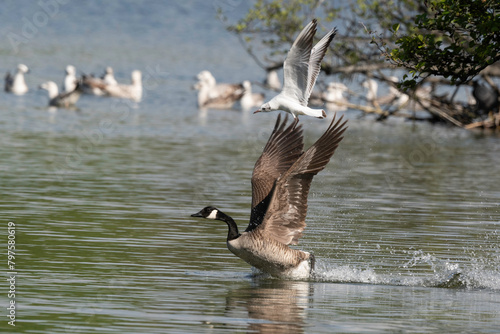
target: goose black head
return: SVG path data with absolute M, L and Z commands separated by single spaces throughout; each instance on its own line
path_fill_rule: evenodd
M 201 217 L 209 219 L 214 219 L 214 220 L 218 218 L 219 211 L 217 208 L 210 206 L 203 208 L 202 210 L 197 213 L 191 215 L 191 217 Z

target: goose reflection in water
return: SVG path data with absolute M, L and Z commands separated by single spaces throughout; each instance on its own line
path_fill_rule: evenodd
M 309 296 L 311 295 L 310 288 L 312 287 L 308 282 L 300 281 L 277 281 L 272 281 L 258 282 L 252 287 L 247 287 L 231 291 L 226 300 L 226 310 L 238 312 L 241 306 L 245 307 L 250 319 L 248 322 L 248 332 L 253 333 L 303 333 L 306 321 Z

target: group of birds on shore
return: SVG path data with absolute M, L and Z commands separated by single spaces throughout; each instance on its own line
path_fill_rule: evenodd
M 101 77 L 97 77 L 83 74 L 78 78 L 76 68 L 72 65 L 68 65 L 65 70 L 65 75 L 60 92 L 58 85 L 53 81 L 46 81 L 39 85 L 39 89 L 47 90 L 49 99 L 48 105 L 51 107 L 66 108 L 74 108 L 81 95 L 85 94 L 99 96 L 104 96 L 129 99 L 135 102 L 140 102 L 142 98 L 142 73 L 138 70 L 134 70 L 131 75 L 131 84 L 119 84 L 115 78 L 112 67 L 107 67 L 104 73 Z M 27 93 L 29 89 L 24 76 L 29 72 L 29 68 L 24 64 L 18 64 L 16 71 L 13 75 L 9 72 L 5 75 L 4 86 L 5 92 L 11 93 L 17 95 L 23 95 Z

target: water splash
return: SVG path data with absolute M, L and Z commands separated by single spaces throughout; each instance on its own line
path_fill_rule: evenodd
M 420 250 L 406 252 L 412 257 L 394 270 L 394 267 L 388 272 L 379 272 L 369 266 L 358 267 L 354 265 L 339 265 L 320 260 L 317 263 L 314 281 L 330 282 L 377 284 L 450 288 L 485 289 L 500 290 L 500 268 L 482 260 L 476 258 L 472 261 L 460 263 L 441 259 L 436 256 Z

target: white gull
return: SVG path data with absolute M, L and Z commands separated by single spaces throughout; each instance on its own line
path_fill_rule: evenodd
M 28 87 L 26 83 L 24 78 L 24 74 L 30 72 L 27 66 L 23 64 L 18 64 L 16 73 L 13 76 L 8 72 L 5 77 L 5 84 L 4 88 L 6 92 L 12 93 L 18 95 L 22 95 L 28 92 Z
M 101 96 L 108 95 L 104 90 L 106 85 L 117 85 L 117 81 L 114 77 L 114 73 L 112 68 L 108 66 L 105 70 L 105 72 L 100 78 L 92 75 L 83 75 L 82 82 L 82 87 L 83 93 L 91 95 Z
M 103 88 L 104 93 L 109 96 L 114 97 L 130 99 L 138 103 L 142 98 L 142 73 L 138 70 L 134 70 L 131 74 L 131 85 L 119 84 L 105 84 Z
M 348 90 L 347 86 L 339 82 L 330 82 L 327 87 L 327 88 L 322 94 L 322 98 L 327 104 L 328 110 L 333 111 L 343 111 L 347 110 L 346 104 L 348 103 L 347 99 L 342 95 Z
M 276 96 L 268 102 L 264 104 L 254 113 L 261 112 L 268 112 L 276 110 L 282 110 L 291 113 L 295 118 L 299 115 L 305 115 L 320 118 L 325 118 L 326 114 L 324 110 L 320 109 L 313 109 L 308 107 L 308 102 L 321 68 L 321 62 L 327 50 L 329 45 L 336 33 L 336 29 L 331 30 L 312 48 L 313 39 L 317 29 L 317 20 L 313 19 L 309 24 L 305 26 L 291 47 L 284 63 L 284 86 L 282 91 Z
M 114 72 L 112 68 L 113 67 L 108 66 L 105 70 L 105 74 L 102 77 L 104 84 L 109 85 L 116 85 L 117 83 L 116 79 L 114 77 Z
M 74 66 L 70 65 L 68 65 L 65 70 L 66 74 L 63 84 L 63 91 L 66 92 L 71 92 L 75 90 L 77 85 L 76 70 Z
M 78 83 L 73 91 L 59 94 L 58 87 L 56 83 L 52 81 L 48 81 L 40 85 L 39 89 L 43 89 L 48 91 L 49 99 L 49 106 L 67 108 L 73 107 L 80 97 L 81 93 Z
M 271 89 L 276 91 L 280 91 L 282 87 L 281 86 L 281 82 L 278 75 L 276 70 L 271 70 L 267 72 L 267 74 L 265 82 L 265 86 Z
M 395 85 L 398 81 L 398 77 L 390 76 L 388 81 L 394 83 L 394 85 L 390 83 L 388 87 L 389 92 L 386 96 L 378 97 L 378 85 L 376 81 L 372 79 L 368 79 L 362 84 L 367 90 L 366 98 L 375 108 L 380 108 L 380 105 L 389 105 L 394 106 L 399 109 L 405 105 L 409 101 L 409 97 L 407 94 L 403 93 L 396 88 Z
M 198 105 L 200 109 L 208 108 L 225 109 L 231 109 L 235 102 L 241 99 L 244 93 L 244 87 L 240 84 L 231 84 L 225 83 L 217 84 L 215 79 L 209 71 L 205 70 L 197 75 L 198 82 L 194 86 L 195 89 L 199 90 L 198 95 Z
M 260 106 L 264 101 L 264 94 L 260 93 L 252 93 L 252 87 L 250 81 L 246 80 L 245 80 L 242 84 L 244 88 L 244 92 L 240 102 L 242 109 L 246 111 L 254 107 Z

